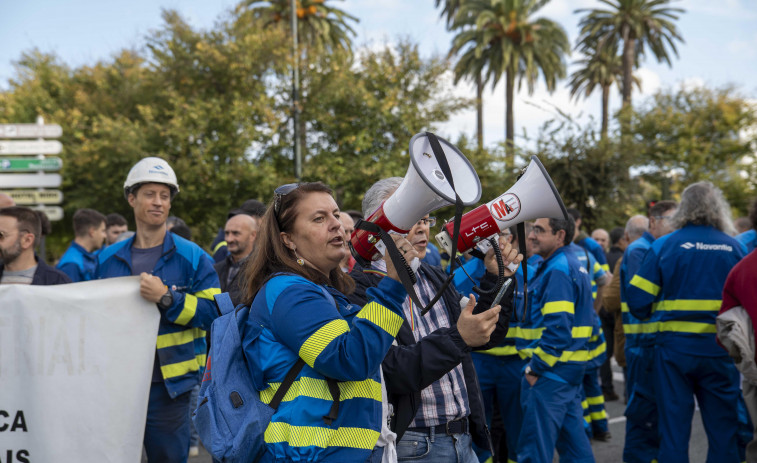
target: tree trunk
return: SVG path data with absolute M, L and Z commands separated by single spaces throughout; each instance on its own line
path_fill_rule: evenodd
M 514 159 L 515 155 L 514 142 L 514 128 L 513 105 L 514 82 L 515 72 L 512 65 L 507 67 L 506 74 L 506 134 L 505 146 L 506 164 L 506 168 L 510 169 L 514 169 Z
M 477 143 L 479 151 L 483 150 L 483 86 L 481 73 L 479 73 L 476 78 L 476 87 L 477 94 L 476 101 L 477 123 Z
M 623 37 L 624 43 L 623 48 L 622 67 L 623 65 L 622 107 L 625 108 L 631 105 L 631 97 L 633 81 L 633 69 L 635 62 L 635 39 L 630 36 L 630 32 L 626 29 L 623 33 Z
M 601 132 L 601 139 L 607 139 L 608 132 L 609 114 L 609 107 L 610 85 L 602 85 L 602 109 Z

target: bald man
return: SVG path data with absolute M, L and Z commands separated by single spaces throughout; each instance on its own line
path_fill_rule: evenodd
M 591 238 L 595 240 L 602 248 L 606 254 L 609 250 L 610 246 L 610 240 L 609 233 L 605 229 L 599 228 L 592 231 Z
M 228 219 L 224 229 L 224 235 L 229 255 L 221 261 L 216 263 L 214 267 L 219 276 L 221 291 L 228 292 L 234 304 L 239 305 L 242 297 L 239 286 L 243 266 L 253 249 L 258 230 L 258 218 L 243 213 L 235 215 Z
M 0 209 L 7 207 L 10 207 L 15 206 L 15 202 L 12 198 L 12 197 L 7 194 L 3 193 L 0 193 Z

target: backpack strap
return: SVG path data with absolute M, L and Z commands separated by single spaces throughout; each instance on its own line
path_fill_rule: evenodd
M 213 296 L 216 303 L 218 314 L 220 316 L 227 314 L 234 310 L 234 305 L 232 301 L 228 292 L 224 292 Z
M 302 358 L 298 358 L 297 362 L 291 367 L 269 404 L 268 404 L 272 409 L 277 410 L 280 403 L 292 385 L 294 381 L 306 363 Z

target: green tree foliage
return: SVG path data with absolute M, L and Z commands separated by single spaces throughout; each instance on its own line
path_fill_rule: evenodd
M 6 92 L 0 92 L 0 122 L 31 122 L 39 115 L 63 127 L 63 169 L 66 221 L 55 228 L 55 253 L 59 255 L 71 237 L 70 217 L 76 209 L 86 207 L 133 216 L 123 196 L 122 184 L 130 167 L 143 156 L 154 155 L 167 159 L 177 172 L 181 188 L 171 210 L 191 225 L 196 242 L 207 245 L 225 220 L 228 211 L 250 197 L 268 202 L 276 185 L 291 181 L 292 147 L 288 72 L 291 55 L 285 30 L 265 27 L 249 16 L 232 13 L 208 32 L 193 29 L 175 12 L 165 11 L 163 25 L 147 37 L 146 46 L 139 50 L 126 50 L 96 65 L 70 69 L 53 56 L 34 51 L 24 54 L 16 64 L 17 71 Z M 311 99 L 302 116 L 312 129 L 307 140 L 310 148 L 305 167 L 306 180 L 323 180 L 334 187 L 343 205 L 358 209 L 363 193 L 372 182 L 386 175 L 404 175 L 408 165 L 407 146 L 412 134 L 429 129 L 469 103 L 442 91 L 443 74 L 450 69 L 445 59 L 421 59 L 416 46 L 405 42 L 397 48 L 368 51 L 356 57 L 342 49 L 316 54 L 309 72 Z
M 577 208 L 582 214 L 583 222 L 590 228 L 601 226 L 607 227 L 624 224 L 626 219 L 644 205 L 644 198 L 637 194 L 636 181 L 630 177 L 631 158 L 626 150 L 620 149 L 619 142 L 612 138 L 602 138 L 592 124 L 580 126 L 569 120 L 565 119 L 560 121 L 550 120 L 542 126 L 535 148 L 527 153 L 537 155 L 549 173 L 566 206 Z
M 645 178 L 654 184 L 660 185 L 662 195 L 678 193 L 689 184 L 701 180 L 709 180 L 720 187 L 736 210 L 743 214 L 750 197 L 756 193 L 757 178 L 749 163 L 744 164 L 741 160 L 750 159 L 754 155 L 757 137 L 753 129 L 757 121 L 753 107 L 731 88 L 713 90 L 700 87 L 674 91 L 668 90 L 658 92 L 645 104 L 635 110 L 632 118 L 633 150 L 637 166 L 641 169 Z
M 455 69 L 456 81 L 465 76 L 483 75 L 484 85 L 490 81 L 495 85 L 501 77 L 505 76 L 506 119 L 505 142 L 511 165 L 514 158 L 514 129 L 513 100 L 516 79 L 520 88 L 524 79 L 531 94 L 538 77 L 542 75 L 549 92 L 554 90 L 558 79 L 566 77 L 565 56 L 570 53 L 570 46 L 564 28 L 550 19 L 533 17 L 547 1 L 543 0 L 470 0 L 462 2 L 452 27 L 460 30 L 453 40 L 452 53 L 461 55 Z
M 659 63 L 663 61 L 671 66 L 670 51 L 677 57 L 676 40 L 684 42 L 674 22 L 684 10 L 680 8 L 670 7 L 670 0 L 598 0 L 607 8 L 581 9 L 575 12 L 587 14 L 579 22 L 580 36 L 597 44 L 597 48 L 616 47 L 622 43 L 622 66 L 623 74 L 622 97 L 623 107 L 630 106 L 633 81 L 633 69 L 639 65 L 640 59 L 646 55 L 646 47 L 650 50 Z

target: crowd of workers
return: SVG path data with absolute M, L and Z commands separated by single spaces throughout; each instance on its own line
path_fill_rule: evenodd
M 0 284 L 48 285 L 132 275 L 140 276 L 140 295 L 156 305 L 161 314 L 143 444 L 150 462 L 182 462 L 199 450 L 191 419 L 208 350 L 206 335 L 218 313 L 213 296 L 228 291 L 234 304 L 250 305 L 252 315 L 241 335 L 246 363 L 262 401 L 268 403 L 290 370 L 301 368 L 265 432 L 265 461 L 551 462 L 556 450 L 562 461 L 593 462 L 590 440 L 611 440 L 604 400 L 626 401 L 625 462 L 688 462 L 688 443 L 696 398 L 708 438 L 708 462 L 757 461 L 757 449 L 751 446 L 757 401 L 757 384 L 744 380 L 743 393 L 735 363 L 716 338 L 716 315 L 741 305 L 749 317 L 757 316 L 757 258 L 752 251 L 757 243 L 757 200 L 745 229 L 737 236 L 722 192 L 706 181 L 688 186 L 678 202 L 659 201 L 643 216 L 630 217 L 623 228 L 584 233 L 579 212 L 569 208 L 569 218 L 540 218 L 526 224 L 526 236 L 519 236 L 515 226 L 497 235 L 504 262 L 517 264 L 517 271 L 504 270 L 511 285 L 498 305 L 492 302 L 499 267 L 491 250 L 482 258 L 461 254 L 451 285 L 445 284 L 450 266 L 428 238 L 436 218 L 422 217 L 405 236 L 392 236 L 407 262 L 421 258 L 414 286 L 420 307 L 409 297 L 391 260 L 380 259 L 362 267 L 348 252 L 347 244 L 358 220 L 371 215 L 399 186 L 403 178 L 384 178 L 366 190 L 361 211 L 340 212 L 329 188 L 321 183 L 290 184 L 277 188 L 269 206 L 253 199 L 232 210 L 208 253 L 192 241 L 189 226 L 169 213 L 180 184 L 171 166 L 160 158 L 144 158 L 129 171 L 123 193 L 133 211 L 136 230 L 130 233 L 125 217 L 82 208 L 73 215 L 75 238 L 53 269 L 35 253 L 48 225 L 42 216 L 0 194 Z M 623 368 L 625 391 L 614 391 L 611 357 Z M 517 253 L 521 241 L 526 241 L 527 256 Z

